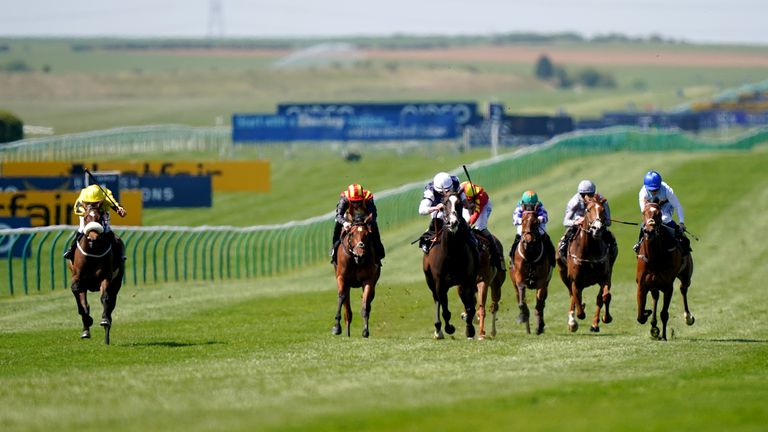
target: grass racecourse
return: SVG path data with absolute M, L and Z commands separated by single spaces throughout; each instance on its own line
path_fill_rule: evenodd
M 675 292 L 670 311 L 672 336 L 668 342 L 651 341 L 648 325 L 636 324 L 633 244 L 637 227 L 613 225 L 621 248 L 613 278 L 613 322 L 590 335 L 584 320 L 577 334 L 566 331 L 567 291 L 553 278 L 546 310 L 547 328 L 542 336 L 527 335 L 516 322 L 517 310 L 511 285 L 505 284 L 496 338 L 478 342 L 459 336 L 440 341 L 431 339 L 433 305 L 421 271 L 421 252 L 409 243 L 427 224 L 422 220 L 382 233 L 388 252 L 372 310 L 370 339 L 360 337 L 359 290 L 354 291 L 352 338 L 330 335 L 337 296 L 331 266 L 324 263 L 293 274 L 258 280 L 123 287 L 114 317 L 111 346 L 103 345 L 101 329 L 94 328 L 94 340 L 79 340 L 79 322 L 69 290 L 0 299 L 0 431 L 271 431 L 393 431 L 569 430 L 574 431 L 763 431 L 768 423 L 768 329 L 765 296 L 768 254 L 763 234 L 768 228 L 768 152 L 764 146 L 749 152 L 694 153 L 617 153 L 567 162 L 520 183 L 489 191 L 495 204 L 491 227 L 508 249 L 514 233 L 510 220 L 514 202 L 523 190 L 534 187 L 551 212 L 550 234 L 558 239 L 563 208 L 581 178 L 590 177 L 609 198 L 614 219 L 638 221 L 637 192 L 643 172 L 651 168 L 659 169 L 685 205 L 687 226 L 702 239 L 693 243 L 696 270 L 688 298 L 697 323 L 685 326 L 679 293 Z M 593 286 L 584 291 L 589 319 L 597 290 Z M 458 319 L 458 297 L 452 288 L 449 299 L 454 316 Z M 424 173 L 454 166 L 425 166 Z M 91 295 L 93 309 L 99 311 L 98 301 Z

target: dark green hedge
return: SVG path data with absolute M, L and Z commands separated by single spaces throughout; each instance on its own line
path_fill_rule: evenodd
M 16 116 L 9 112 L 0 110 L 0 143 L 15 141 L 23 139 L 23 122 Z

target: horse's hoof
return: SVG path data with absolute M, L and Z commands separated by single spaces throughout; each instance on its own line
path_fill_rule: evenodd
M 494 338 L 495 338 L 497 334 L 496 330 L 492 330 L 491 333 L 491 337 Z
M 518 317 L 517 319 L 517 323 L 520 324 L 526 323 L 528 320 L 528 316 L 525 316 L 527 315 L 521 313 Z
M 87 329 L 86 329 L 82 331 L 81 335 L 81 339 L 89 339 L 91 338 L 90 331 Z
M 444 335 L 442 331 L 435 331 L 433 335 L 433 339 L 437 340 L 441 340 L 444 339 Z
M 691 314 L 685 314 L 686 325 L 691 326 L 695 323 L 695 317 Z
M 657 327 L 652 327 L 650 331 L 651 337 L 657 340 L 659 339 L 660 331 L 661 330 Z
M 369 337 L 369 330 L 367 329 L 363 329 L 362 336 L 362 337 L 367 338 Z
M 544 326 L 539 326 L 538 328 L 537 326 L 536 334 L 539 335 L 543 334 L 544 332 Z
M 93 324 L 93 318 L 89 315 L 88 314 L 85 318 L 84 326 L 87 327 L 91 327 Z
M 101 323 L 100 321 L 100 326 L 105 327 L 111 327 L 111 320 L 107 318 L 102 318 Z
M 454 326 L 450 324 L 446 324 L 445 327 L 445 332 L 449 335 L 451 335 L 455 333 L 455 328 Z
M 568 324 L 568 327 L 569 331 L 573 333 L 577 331 L 579 327 L 579 326 L 578 322 L 574 321 L 573 322 Z
M 466 325 L 465 336 L 470 339 L 475 337 L 476 332 L 474 326 L 470 324 L 470 325 Z
M 590 332 L 595 333 L 599 333 L 600 331 L 600 330 L 599 326 L 592 325 L 590 328 Z
M 465 313 L 467 312 L 462 312 L 460 316 L 462 321 L 466 321 L 467 314 Z
M 587 313 L 583 312 L 579 314 L 577 314 L 577 318 L 581 320 L 585 319 L 586 315 L 586 314 Z
M 478 336 L 478 340 L 485 340 L 486 337 L 484 333 L 480 333 Z
M 611 315 L 604 315 L 602 319 L 602 322 L 606 324 L 607 324 L 611 323 L 613 319 Z
M 333 335 L 339 335 L 341 334 L 341 330 L 340 325 L 335 325 L 332 329 L 331 331 Z

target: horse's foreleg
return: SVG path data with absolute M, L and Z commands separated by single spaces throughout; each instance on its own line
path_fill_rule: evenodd
M 484 280 L 477 283 L 477 297 L 478 301 L 477 308 L 477 313 L 479 324 L 478 339 L 485 339 L 485 320 L 486 314 L 485 303 L 487 299 L 488 287 Z
M 612 317 L 610 313 L 610 305 L 612 297 L 610 289 L 611 289 L 611 285 L 610 281 L 603 285 L 601 296 L 602 303 L 604 304 L 605 310 L 602 321 L 607 324 L 612 322 Z
M 518 317 L 517 322 L 521 324 L 525 324 L 527 333 L 530 334 L 530 314 L 525 298 L 525 286 L 522 284 L 518 284 L 516 288 L 516 293 L 518 301 L 518 305 L 520 313 Z
M 363 288 L 361 316 L 363 320 L 363 327 L 362 336 L 366 339 L 369 335 L 369 318 L 371 310 L 371 306 L 375 293 L 374 285 L 371 283 L 366 283 Z
M 659 295 L 659 290 L 651 290 L 652 304 L 652 316 L 650 324 L 651 324 L 651 336 L 658 340 L 660 332 L 658 327 L 657 312 L 658 303 Z
M 661 340 L 667 341 L 666 331 L 667 329 L 667 324 L 669 316 L 668 310 L 671 302 L 671 298 L 673 293 L 673 286 L 670 286 L 669 289 L 664 291 L 662 309 L 660 313 L 660 317 L 662 322 L 662 329 Z
M 539 335 L 544 333 L 545 324 L 544 317 L 544 312 L 547 296 L 548 294 L 547 287 L 537 288 L 536 295 L 536 304 L 537 326 L 536 334 Z
M 93 323 L 93 320 L 89 313 L 90 309 L 89 305 L 87 301 L 87 293 L 84 291 L 80 292 L 76 291 L 73 291 L 73 295 L 76 301 L 78 313 L 81 317 L 82 325 L 83 325 L 81 337 L 84 338 L 90 338 L 90 332 L 89 330 Z
M 687 325 L 693 325 L 695 321 L 695 318 L 689 310 L 687 295 L 688 289 L 691 283 L 691 278 L 693 270 L 693 264 L 692 259 L 689 258 L 686 263 L 686 269 L 685 273 L 678 276 L 681 282 L 680 288 L 680 292 L 682 297 L 684 309 L 684 317 Z
M 442 317 L 445 324 L 445 332 L 451 336 L 455 331 L 455 327 L 449 323 L 452 315 L 448 307 L 448 294 L 447 296 L 448 287 L 438 286 L 438 295 L 440 308 L 442 311 Z M 439 318 L 436 323 L 439 322 Z
M 112 300 L 110 295 L 109 284 L 110 286 L 109 279 L 104 279 L 100 284 L 100 301 L 102 305 L 103 309 L 102 318 L 100 324 L 102 326 L 111 326 L 111 316 L 112 308 L 111 306 Z
M 337 311 L 335 317 L 335 323 L 332 329 L 332 335 L 341 335 L 341 326 L 340 322 L 341 318 L 341 308 L 345 301 L 347 295 L 347 291 L 343 284 L 342 280 L 337 280 L 338 284 L 338 290 Z
M 442 327 L 442 323 L 440 319 L 440 303 L 438 299 L 434 299 L 435 307 L 435 315 L 434 328 L 435 326 L 434 337 L 436 339 L 443 339 L 444 337 L 441 327 Z
M 351 306 L 349 289 L 345 295 L 344 306 L 344 319 L 346 331 L 346 335 L 349 337 L 351 336 L 350 329 L 353 316 Z
M 505 273 L 499 272 L 496 279 L 491 284 L 491 300 L 490 311 L 492 315 L 492 319 L 491 336 L 494 337 L 497 335 L 496 326 L 497 314 L 501 297 L 501 287 L 505 279 Z
M 637 289 L 637 321 L 641 324 L 646 324 L 647 320 L 651 313 L 651 311 L 646 309 L 646 304 L 648 291 L 642 283 L 638 282 Z
M 570 290 L 571 298 L 572 310 L 575 310 L 576 317 L 581 320 L 586 317 L 582 296 L 582 289 L 577 285 L 576 281 L 572 281 L 571 284 L 571 292 Z
M 470 281 L 458 287 L 460 296 L 466 313 L 465 320 L 466 327 L 465 330 L 465 336 L 472 339 L 476 334 L 473 322 L 476 312 L 477 301 L 476 296 L 477 289 L 474 281 Z

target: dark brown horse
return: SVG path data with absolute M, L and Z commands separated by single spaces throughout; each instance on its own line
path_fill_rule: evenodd
M 103 219 L 100 207 L 88 204 L 85 208 L 84 223 L 84 234 L 77 242 L 73 260 L 68 262 L 68 266 L 72 274 L 71 279 L 71 289 L 76 300 L 78 312 L 81 317 L 83 328 L 80 338 L 90 338 L 90 328 L 93 323 L 87 298 L 87 291 L 100 292 L 100 300 L 103 307 L 102 318 L 100 324 L 105 330 L 105 343 L 109 344 L 109 332 L 112 322 L 112 313 L 116 305 L 117 296 L 122 284 L 124 269 L 122 242 L 113 235 L 112 231 L 104 232 Z
M 610 311 L 612 270 L 616 257 L 611 251 L 604 239 L 607 230 L 605 209 L 604 205 L 593 197 L 587 196 L 585 213 L 574 237 L 569 244 L 566 257 L 559 256 L 559 252 L 556 260 L 560 276 L 570 295 L 570 305 L 568 319 L 568 327 L 571 332 L 575 332 L 578 328 L 578 323 L 574 317 L 585 319 L 584 303 L 582 301 L 582 290 L 586 287 L 597 284 L 600 288 L 596 298 L 596 309 L 592 321 L 590 331 L 599 333 L 600 312 L 604 304 L 605 310 L 602 321 L 607 324 L 613 320 Z
M 525 289 L 532 289 L 536 291 L 536 296 L 537 334 L 543 334 L 545 325 L 544 318 L 544 311 L 548 290 L 548 285 L 551 278 L 554 265 L 547 250 L 552 248 L 551 240 L 539 232 L 540 223 L 536 211 L 524 211 L 522 215 L 521 232 L 521 237 L 516 249 L 510 251 L 510 277 L 516 288 L 516 293 L 520 314 L 517 322 L 526 324 L 526 331 L 530 334 L 530 313 L 525 298 Z M 550 242 L 549 246 L 545 242 Z
M 340 322 L 342 304 L 344 308 L 344 319 L 346 330 L 346 335 L 350 337 L 350 326 L 352 319 L 352 313 L 350 303 L 350 288 L 357 288 L 362 287 L 362 306 L 361 315 L 364 321 L 362 335 L 366 339 L 369 335 L 369 319 L 371 308 L 371 304 L 375 296 L 375 286 L 380 276 L 380 267 L 377 263 L 375 249 L 372 244 L 371 228 L 367 221 L 356 221 L 347 229 L 342 232 L 336 253 L 337 261 L 335 271 L 338 293 L 338 301 L 335 322 L 331 332 L 335 335 L 340 335 L 342 331 Z
M 503 247 L 497 237 L 491 234 L 489 239 L 480 234 L 474 234 L 479 241 L 479 259 L 477 277 L 477 312 L 479 324 L 478 339 L 483 340 L 486 335 L 485 328 L 486 308 L 485 306 L 490 288 L 491 302 L 489 309 L 492 316 L 490 337 L 495 337 L 497 332 L 496 327 L 496 314 L 499 308 L 499 304 L 501 297 L 501 288 L 506 279 L 506 272 L 499 270 L 495 262 L 492 262 L 491 255 L 491 248 L 496 248 L 503 251 Z M 495 245 L 490 243 L 489 240 L 495 242 Z
M 423 258 L 423 269 L 427 284 L 432 293 L 435 306 L 434 339 L 444 339 L 440 317 L 441 313 L 445 324 L 445 332 L 450 335 L 455 332 L 455 327 L 450 324 L 451 313 L 449 309 L 447 292 L 451 286 L 457 286 L 459 296 L 464 306 L 464 319 L 466 324 L 465 337 L 472 338 L 476 334 L 473 322 L 476 304 L 476 289 L 478 260 L 477 251 L 472 239 L 469 226 L 461 215 L 463 205 L 456 194 L 450 194 L 443 201 L 442 218 L 433 218 L 435 236 L 431 239 L 432 245 Z
M 671 228 L 664 225 L 661 220 L 661 209 L 657 203 L 648 203 L 644 206 L 643 215 L 643 236 L 638 253 L 636 278 L 637 286 L 637 300 L 638 310 L 637 321 L 643 325 L 652 314 L 651 327 L 651 336 L 656 339 L 667 340 L 666 333 L 669 314 L 668 310 L 673 292 L 673 285 L 675 278 L 681 281 L 680 290 L 683 298 L 684 310 L 684 316 L 687 325 L 693 325 L 695 320 L 688 307 L 687 292 L 690 285 L 693 271 L 693 261 L 691 255 L 683 251 Z M 660 291 L 664 295 L 662 307 L 660 314 L 662 325 L 661 335 L 657 326 L 657 305 Z M 653 301 L 653 311 L 645 309 L 647 295 L 650 291 Z

